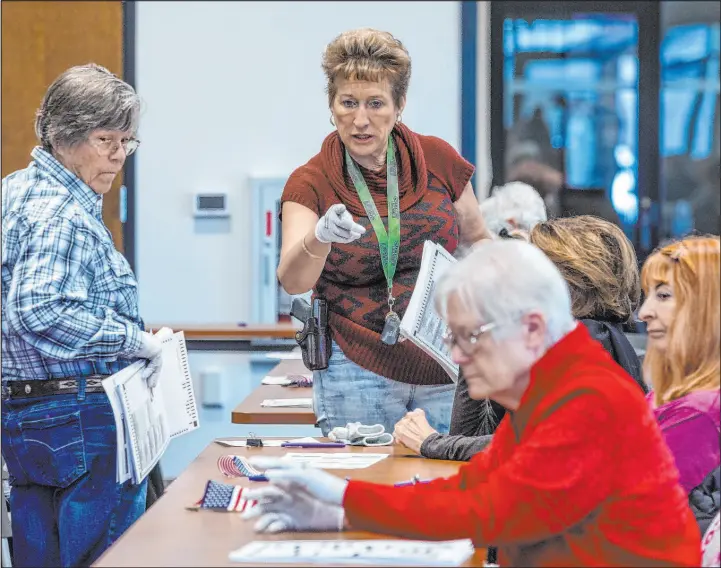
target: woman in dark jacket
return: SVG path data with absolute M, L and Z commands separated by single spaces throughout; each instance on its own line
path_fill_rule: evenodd
M 640 361 L 633 347 L 623 332 L 623 326 L 631 321 L 640 301 L 641 289 L 636 255 L 633 246 L 621 229 L 609 221 L 593 216 L 577 216 L 554 219 L 535 225 L 529 235 L 530 242 L 536 245 L 554 262 L 569 286 L 574 316 L 583 323 L 614 359 L 637 383 L 644 393 L 648 392 L 648 387 L 642 378 Z M 442 435 L 434 431 L 426 421 L 422 410 L 413 410 L 395 425 L 395 439 L 426 458 L 467 461 L 491 442 L 492 435 L 505 412 L 502 406 L 488 400 L 477 401 L 470 398 L 465 380 L 461 374 L 456 389 L 449 435 Z
M 710 472 L 702 482 L 689 493 L 689 504 L 698 523 L 701 534 L 704 535 L 712 521 L 721 509 L 721 467 L 717 467 Z

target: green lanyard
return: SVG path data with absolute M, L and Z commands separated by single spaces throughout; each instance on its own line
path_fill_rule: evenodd
M 387 189 L 388 211 L 388 232 L 386 229 L 371 195 L 367 185 L 360 171 L 346 149 L 346 161 L 349 174 L 374 230 L 378 240 L 382 265 L 388 288 L 388 300 L 390 309 L 392 313 L 394 300 L 392 295 L 393 281 L 399 254 L 400 236 L 400 212 L 398 178 L 398 173 L 395 155 L 395 146 L 391 136 L 389 136 L 387 150 Z

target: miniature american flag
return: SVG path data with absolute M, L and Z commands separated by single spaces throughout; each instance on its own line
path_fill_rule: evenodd
M 247 490 L 239 486 L 225 484 L 209 480 L 206 486 L 203 497 L 199 503 L 200 509 L 209 509 L 242 512 L 247 508 L 253 507 L 257 501 L 248 501 L 243 498 L 243 493 Z
M 261 472 L 252 467 L 247 460 L 239 456 L 229 455 L 219 457 L 218 462 L 218 468 L 222 474 L 228 477 L 245 477 L 261 475 Z
M 313 376 L 297 375 L 288 375 L 289 384 L 283 386 L 292 387 L 313 387 Z

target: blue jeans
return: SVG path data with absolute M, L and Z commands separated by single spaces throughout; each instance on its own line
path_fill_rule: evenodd
M 337 344 L 333 342 L 329 366 L 325 371 L 314 371 L 313 392 L 313 406 L 317 419 L 317 425 L 325 437 L 334 427 L 342 427 L 351 422 L 359 422 L 365 425 L 382 424 L 387 432 L 392 433 L 396 423 L 409 411 L 419 408 L 423 409 L 431 426 L 441 433 L 448 433 L 455 388 L 455 384 L 423 386 L 411 385 L 395 381 L 367 370 L 348 359 Z
M 10 501 L 13 537 L 13 562 L 16 567 L 87 566 L 94 562 L 145 510 L 147 482 L 134 486 L 128 482 L 120 486 L 116 481 L 116 428 L 112 411 L 105 393 L 73 394 L 2 401 L 2 450 L 9 472 L 11 487 Z

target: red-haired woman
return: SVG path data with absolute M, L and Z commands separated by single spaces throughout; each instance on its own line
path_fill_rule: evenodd
M 667 443 L 674 455 L 682 486 L 690 493 L 721 461 L 719 446 L 721 369 L 720 364 L 721 335 L 720 306 L 720 238 L 715 236 L 693 236 L 662 247 L 648 258 L 642 270 L 642 285 L 646 299 L 638 315 L 647 324 L 648 344 L 643 366 L 645 378 L 651 383 L 653 390 L 648 396 Z

